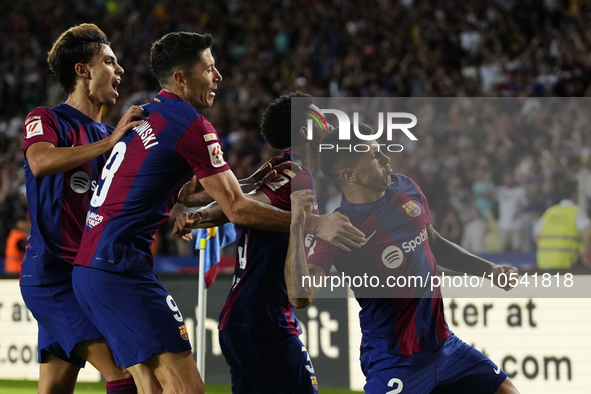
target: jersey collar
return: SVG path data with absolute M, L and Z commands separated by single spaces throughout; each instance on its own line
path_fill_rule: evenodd
M 95 122 L 94 120 L 75 108 L 66 103 L 61 103 L 56 108 L 60 111 L 66 114 L 70 117 L 79 120 L 81 124 L 87 124 L 92 123 L 101 124 L 103 123 Z
M 357 204 L 348 202 L 343 193 L 341 204 L 339 208 L 336 211 L 344 214 L 349 217 L 352 223 L 357 223 L 364 220 L 371 214 L 386 204 L 392 198 L 395 193 L 394 189 L 396 188 L 398 183 L 395 174 L 391 174 L 391 186 L 387 189 L 382 197 L 375 201 L 367 203 L 363 203 Z
M 179 98 L 176 94 L 168 92 L 164 90 L 161 90 L 156 96 L 154 99 L 155 100 L 161 102 L 165 100 L 166 99 L 177 99 Z

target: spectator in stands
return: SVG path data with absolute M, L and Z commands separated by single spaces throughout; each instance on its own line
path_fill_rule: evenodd
M 21 269 L 21 263 L 24 257 L 27 243 L 27 238 L 29 234 L 29 220 L 25 217 L 21 217 L 17 219 L 15 227 L 10 232 L 6 240 L 5 261 L 4 269 L 5 273 L 20 273 Z
M 128 73 L 121 90 L 125 92 L 113 108 L 105 108 L 104 123 L 114 124 L 131 104 L 145 101 L 160 89 L 148 69 L 148 50 L 150 43 L 167 31 L 181 30 L 212 31 L 220 44 L 218 51 L 230 54 L 219 61 L 219 69 L 230 78 L 218 91 L 218 103 L 206 114 L 220 135 L 227 161 L 238 177 L 248 174 L 266 160 L 264 143 L 258 134 L 260 117 L 266 104 L 287 91 L 298 89 L 317 96 L 529 96 L 521 111 L 521 118 L 532 124 L 530 133 L 504 132 L 519 123 L 519 117 L 498 118 L 497 113 L 490 117 L 490 128 L 472 131 L 460 137 L 468 139 L 477 156 L 488 161 L 496 185 L 500 184 L 504 172 L 515 172 L 513 157 L 532 154 L 541 165 L 544 193 L 551 194 L 553 175 L 561 171 L 561 142 L 573 139 L 576 164 L 584 167 L 583 156 L 591 157 L 588 124 L 590 114 L 578 111 L 558 122 L 553 122 L 553 114 L 541 109 L 539 96 L 591 96 L 591 40 L 585 35 L 591 22 L 591 2 L 573 1 L 567 12 L 560 1 L 484 1 L 444 2 L 430 0 L 396 2 L 371 0 L 362 8 L 355 2 L 333 1 L 331 7 L 320 1 L 258 2 L 256 7 L 245 1 L 220 2 L 205 0 L 196 8 L 190 0 L 130 0 L 115 2 L 72 2 L 72 8 L 57 0 L 3 2 L 0 14 L 0 215 L 0 250 L 4 244 L 14 214 L 22 205 L 16 192 L 24 182 L 21 148 L 24 117 L 34 107 L 41 104 L 53 106 L 66 99 L 45 68 L 44 59 L 53 38 L 72 25 L 91 19 L 111 32 L 118 58 Z M 418 165 L 430 165 L 421 169 L 432 182 L 415 179 L 426 189 L 430 187 L 441 194 L 428 196 L 433 211 L 443 217 L 450 198 L 440 183 L 448 181 L 442 176 L 457 153 L 458 132 L 448 117 L 438 115 L 439 128 L 428 131 L 436 153 L 426 151 L 412 162 L 395 164 L 407 174 L 418 173 Z M 472 113 L 480 117 L 479 106 L 472 104 Z M 585 126 L 579 130 L 568 126 L 571 122 Z M 465 181 L 468 173 L 455 173 Z M 419 145 L 425 148 L 427 138 L 422 138 Z M 334 26 L 329 30 L 318 26 Z
M 480 214 L 486 217 L 491 216 L 494 205 L 495 191 L 495 186 L 491 179 L 491 173 L 488 169 L 484 170 L 477 169 L 475 179 L 472 185 L 472 192 L 474 196 L 476 206 Z
M 534 225 L 548 208 L 552 205 L 552 201 L 551 197 L 544 194 L 542 190 L 542 183 L 531 183 L 527 188 L 526 193 L 528 201 L 528 204 L 524 218 L 524 251 L 529 252 L 535 250 L 535 244 L 531 236 Z
M 537 259 L 538 267 L 544 269 L 568 269 L 576 265 L 584 265 L 591 266 L 591 222 L 587 214 L 575 203 L 578 199 L 577 181 L 568 179 L 562 182 L 560 187 L 563 197 L 560 203 L 549 208 L 534 226 L 533 237 L 537 244 Z
M 467 250 L 473 253 L 485 253 L 485 239 L 488 229 L 486 220 L 481 216 L 479 211 L 474 205 L 470 209 L 470 220 L 465 224 L 460 245 Z
M 461 221 L 457 212 L 455 208 L 450 204 L 449 204 L 439 225 L 440 229 L 439 232 L 441 234 L 452 242 L 459 244 L 462 236 L 462 230 Z
M 499 213 L 498 226 L 502 252 L 519 252 L 523 251 L 524 238 L 523 231 L 523 218 L 525 210 L 528 201 L 523 187 L 515 184 L 512 172 L 506 172 L 503 179 L 503 185 L 497 188 L 496 194 L 499 207 Z
M 581 156 L 581 168 L 577 171 L 576 176 L 578 180 L 579 194 L 579 199 L 578 204 L 585 212 L 589 213 L 591 206 L 591 146 L 585 148 L 585 154 Z

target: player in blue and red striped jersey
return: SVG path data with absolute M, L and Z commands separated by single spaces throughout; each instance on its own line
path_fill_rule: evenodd
M 289 241 L 289 234 L 244 228 L 239 243 L 233 284 L 219 318 L 220 342 L 222 350 L 231 371 L 233 393 L 268 393 L 273 394 L 288 393 L 301 394 L 318 392 L 318 385 L 314 370 L 306 350 L 299 337 L 301 329 L 288 298 L 284 275 L 284 263 Z M 328 129 L 314 125 L 313 140 L 307 140 L 306 118 L 300 106 L 320 111 L 313 103 L 310 95 L 297 92 L 282 96 L 269 105 L 264 113 L 261 128 L 262 134 L 272 147 L 284 150 L 284 160 L 294 160 L 304 168 L 296 174 L 288 170 L 283 171 L 270 183 L 262 186 L 248 197 L 285 210 L 291 210 L 290 196 L 293 190 L 314 189 L 314 181 L 309 170 L 316 167 L 318 145 Z M 213 204 L 199 211 L 202 215 L 202 221 L 196 224 L 203 227 L 220 224 L 227 220 L 217 205 Z M 186 227 L 187 214 L 178 216 L 175 226 L 175 235 L 190 240 L 190 227 Z M 345 245 L 335 242 L 347 250 L 361 245 L 344 241 Z M 298 102 L 296 113 L 292 113 L 292 99 Z M 365 240 L 360 232 L 356 234 L 359 243 Z M 341 219 L 340 214 L 333 214 Z
M 153 260 L 150 248 L 155 232 L 167 217 L 181 187 L 195 175 L 204 189 L 220 206 L 232 222 L 246 226 L 278 231 L 287 228 L 290 221 L 289 213 L 245 197 L 224 159 L 217 133 L 200 111 L 213 105 L 217 84 L 222 80 L 211 53 L 212 37 L 208 34 L 179 32 L 168 34 L 155 42 L 151 50 L 151 67 L 163 89 L 144 109 L 148 115 L 145 123 L 135 128 L 115 146 L 103 170 L 91 202 L 80 252 L 76 258 L 73 279 L 75 293 L 90 319 L 104 335 L 113 351 L 115 361 L 127 368 L 136 379 L 137 367 L 144 365 L 152 370 L 164 389 L 178 393 L 203 393 L 204 386 L 192 356 L 183 317 L 171 296 L 158 281 L 153 272 Z
M 53 108 L 39 107 L 30 112 L 25 121 L 23 150 L 28 204 L 32 230 L 21 272 L 21 293 L 26 304 L 39 324 L 38 347 L 40 368 L 39 393 L 73 393 L 79 371 L 88 359 L 106 378 L 107 392 L 128 393 L 137 391 L 129 372 L 116 366 L 107 343 L 80 307 L 72 289 L 72 271 L 74 259 L 78 251 L 89 201 L 100 171 L 106 160 L 108 152 L 128 130 L 142 122 L 133 120 L 143 114 L 141 107 L 133 107 L 123 116 L 116 129 L 101 122 L 101 106 L 114 104 L 118 96 L 117 87 L 123 73 L 104 33 L 94 24 L 82 24 L 66 31 L 57 39 L 49 53 L 48 62 L 58 82 L 68 95 L 68 101 Z
M 306 349 L 300 339 L 301 327 L 295 315 L 293 306 L 289 303 L 284 278 L 284 262 L 289 240 L 289 234 L 260 230 L 252 228 L 244 228 L 239 241 L 233 283 L 219 318 L 219 339 L 222 351 L 230 368 L 232 383 L 232 393 L 292 393 L 296 394 L 318 393 L 317 379 Z M 288 170 L 284 171 L 268 184 L 261 186 L 253 197 L 272 206 L 286 210 L 291 210 L 290 195 L 292 190 L 313 189 L 313 178 L 306 167 L 296 174 Z M 284 160 L 293 161 L 292 152 L 284 151 Z M 319 213 L 316 208 L 312 213 Z
M 377 276 L 383 286 L 388 276 L 403 277 L 409 280 L 411 276 L 426 278 L 437 274 L 437 264 L 457 271 L 479 275 L 491 273 L 496 277 L 502 273 L 518 272 L 514 267 L 494 265 L 469 253 L 443 238 L 433 229 L 427 200 L 416 183 L 401 174 L 393 174 L 388 159 L 379 149 L 379 145 L 371 145 L 366 153 L 326 150 L 318 153 L 322 172 L 336 181 L 342 189 L 344 196 L 338 211 L 348 216 L 353 224 L 366 234 L 367 244 L 349 253 L 344 253 L 321 240 L 317 240 L 312 254 L 305 255 L 303 223 L 311 209 L 313 198 L 308 190 L 292 194 L 292 227 L 290 243 L 292 250 L 286 262 L 286 283 L 292 283 L 289 300 L 297 307 L 305 307 L 312 302 L 320 287 L 311 286 L 305 276 L 314 276 L 317 284 L 333 267 L 350 277 Z M 351 286 L 361 307 L 359 318 L 363 337 L 361 345 L 361 365 L 366 378 L 365 393 L 372 393 L 497 393 L 517 393 L 516 389 L 505 373 L 484 355 L 455 336 L 445 322 L 440 290 L 429 286 L 407 289 L 382 287 L 374 281 L 372 285 Z M 339 144 L 338 130 L 332 130 L 321 143 L 335 146 Z M 370 126 L 360 125 L 361 134 L 372 134 Z M 355 138 L 348 142 L 354 145 L 367 143 Z
M 219 323 L 221 349 L 231 370 L 233 393 L 318 393 L 318 384 L 314 369 L 304 346 L 299 337 L 301 328 L 288 299 L 283 272 L 289 237 L 288 233 L 274 233 L 245 227 L 240 238 L 232 288 L 220 314 Z M 253 198 L 285 210 L 291 210 L 290 195 L 293 190 L 314 189 L 314 182 L 309 169 L 316 168 L 317 156 L 308 154 L 316 151 L 320 140 L 328 132 L 315 126 L 314 140 L 308 141 L 302 136 L 299 129 L 293 133 L 289 119 L 291 112 L 291 99 L 297 97 L 307 106 L 313 106 L 311 96 L 298 92 L 282 96 L 269 105 L 264 113 L 261 128 L 262 135 L 272 147 L 284 150 L 284 160 L 295 160 L 304 168 L 296 174 L 286 170 L 269 184 L 261 186 Z M 301 120 L 301 126 L 305 127 L 305 120 Z

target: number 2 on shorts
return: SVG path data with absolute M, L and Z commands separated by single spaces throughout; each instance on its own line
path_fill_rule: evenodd
M 392 378 L 388 383 L 388 387 L 393 387 L 396 383 L 397 385 L 397 387 L 393 390 L 387 392 L 384 394 L 396 394 L 401 393 L 401 392 L 403 388 L 403 383 L 400 379 L 396 378 Z

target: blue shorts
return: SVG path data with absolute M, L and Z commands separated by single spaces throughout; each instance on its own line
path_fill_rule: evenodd
M 38 335 L 38 363 L 44 362 L 47 355 L 51 354 L 63 360 L 80 367 L 84 367 L 85 360 L 72 352 L 75 345 L 83 341 L 97 339 L 103 336 L 91 322 L 79 304 L 74 294 L 71 280 L 46 285 L 36 286 L 21 286 L 21 293 L 24 301 L 38 323 L 39 328 Z
M 230 368 L 233 394 L 318 394 L 318 384 L 314 370 L 306 349 L 298 336 L 278 337 L 280 338 L 245 336 L 226 331 L 220 331 L 219 338 L 222 351 Z
M 437 350 L 427 350 L 408 356 L 395 356 L 377 349 L 361 348 L 361 366 L 366 378 L 365 393 L 372 394 L 382 394 L 386 392 L 397 393 L 430 394 L 470 394 L 477 393 L 481 394 L 494 393 L 508 376 L 486 356 L 454 335 L 451 335 Z
M 160 283 L 153 272 L 141 273 L 117 273 L 75 265 L 73 273 L 74 292 L 82 308 L 94 324 L 105 337 L 113 353 L 116 364 L 126 368 L 145 361 L 154 354 L 165 352 L 177 353 L 191 349 L 187 330 L 182 316 L 171 295 Z

